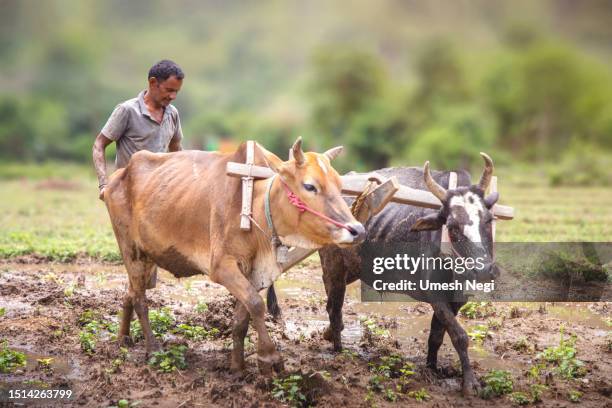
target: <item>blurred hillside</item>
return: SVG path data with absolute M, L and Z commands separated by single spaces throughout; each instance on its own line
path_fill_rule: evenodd
M 580 2 L 566 0 L 530 1 L 318 1 L 299 2 L 139 1 L 68 1 L 0 0 L 0 157 L 2 161 L 91 160 L 91 143 L 116 104 L 135 95 L 145 86 L 147 69 L 160 58 L 171 58 L 183 67 L 187 78 L 176 102 L 182 117 L 186 148 L 215 149 L 230 142 L 254 138 L 283 156 L 297 135 L 304 136 L 308 150 L 322 150 L 338 143 L 348 146 L 348 153 L 337 163 L 340 170 L 362 170 L 394 165 L 419 165 L 427 158 L 440 168 L 480 166 L 477 151 L 489 151 L 500 166 L 540 165 L 552 184 L 612 184 L 612 25 L 612 2 L 600 0 Z

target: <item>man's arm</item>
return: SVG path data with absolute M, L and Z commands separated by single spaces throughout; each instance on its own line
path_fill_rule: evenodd
M 99 184 L 99 198 L 103 201 L 104 193 L 104 188 L 107 184 L 106 167 L 105 152 L 105 148 L 113 141 L 100 133 L 99 133 L 95 140 L 92 150 L 93 161 Z
M 176 137 L 173 137 L 170 142 L 168 146 L 168 151 L 170 152 L 174 152 L 183 150 L 182 147 L 181 143 L 181 139 Z

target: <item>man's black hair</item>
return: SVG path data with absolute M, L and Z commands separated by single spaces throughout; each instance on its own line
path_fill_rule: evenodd
M 148 74 L 148 78 L 154 77 L 160 82 L 166 81 L 169 77 L 174 76 L 181 81 L 184 77 L 184 74 L 180 67 L 177 64 L 170 60 L 161 60 L 155 64 L 151 67 Z

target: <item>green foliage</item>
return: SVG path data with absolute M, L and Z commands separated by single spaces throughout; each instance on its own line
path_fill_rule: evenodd
M 431 398 L 427 391 L 426 392 L 425 388 L 421 388 L 420 390 L 416 390 L 408 392 L 408 396 L 415 399 L 416 401 L 421 402 L 427 401 L 427 400 Z
M 81 350 L 87 354 L 92 355 L 95 353 L 97 337 L 98 337 L 98 327 L 89 323 L 79 333 L 79 339 Z
M 464 316 L 470 319 L 483 318 L 496 314 L 494 308 L 491 302 L 468 302 L 460 308 L 459 313 Z
M 514 392 L 509 395 L 510 400 L 515 403 L 519 405 L 527 405 L 531 403 L 531 399 L 526 393 L 522 392 Z
M 373 340 L 377 338 L 386 338 L 390 337 L 390 332 L 382 327 L 373 319 L 364 317 L 360 317 L 360 321 L 361 325 L 364 329 L 363 336 L 366 339 Z
M 523 336 L 511 345 L 512 349 L 518 351 L 518 352 L 527 353 L 533 351 L 534 348 L 532 344 L 530 344 L 526 337 Z
M 505 370 L 491 370 L 486 375 L 484 379 L 485 385 L 481 392 L 481 398 L 487 399 L 511 393 L 513 390 L 513 380 L 510 372 Z
M 602 150 L 600 146 L 579 141 L 574 141 L 562 155 L 559 161 L 552 165 L 548 171 L 548 177 L 552 186 L 612 186 L 612 174 L 609 170 L 612 166 L 612 155 Z
M 166 351 L 154 352 L 152 357 L 149 360 L 148 364 L 156 368 L 160 371 L 168 373 L 180 369 L 185 369 L 187 366 L 185 359 L 185 354 L 187 347 L 183 345 L 173 345 Z
M 568 400 L 575 403 L 579 403 L 580 402 L 583 395 L 583 393 L 579 391 L 575 390 L 570 390 L 568 393 Z
M 277 378 L 273 379 L 273 383 L 272 396 L 276 399 L 291 406 L 295 407 L 304 405 L 306 402 L 306 395 L 301 391 L 302 375 L 293 374 L 283 378 Z
M 6 312 L 6 308 L 4 307 L 0 307 L 0 317 L 3 317 L 4 316 Z
M 464 104 L 460 106 L 445 107 L 435 111 L 432 115 L 432 120 L 420 130 L 413 143 L 406 147 L 406 152 L 409 162 L 421 165 L 425 160 L 430 160 L 434 168 L 453 169 L 470 168 L 473 164 L 481 151 L 491 152 L 495 136 L 494 125 L 478 107 Z
M 186 324 L 179 324 L 173 332 L 180 334 L 192 340 L 198 341 L 206 339 L 211 339 L 219 336 L 219 330 L 215 328 L 208 330 L 201 326 L 194 326 Z
M 558 346 L 552 346 L 547 348 L 535 357 L 555 366 L 555 371 L 564 378 L 571 379 L 584 376 L 586 374 L 586 370 L 584 364 L 581 360 L 576 359 L 576 349 L 575 345 L 577 337 L 573 335 L 566 339 L 564 335 L 564 328 L 560 327 L 561 337 Z
M 0 344 L 0 373 L 7 374 L 12 372 L 18 368 L 26 366 L 26 358 L 25 354 L 14 350 L 9 349 L 6 341 L 2 341 Z
M 532 384 L 530 387 L 531 399 L 533 403 L 537 403 L 542 401 L 542 394 L 546 391 L 548 387 L 544 385 L 540 384 Z
M 164 307 L 158 310 L 154 309 L 150 310 L 148 314 L 151 328 L 153 332 L 156 337 L 161 337 L 176 325 L 174 317 L 173 317 L 169 308 Z
M 206 302 L 199 300 L 198 301 L 198 302 L 194 308 L 194 311 L 197 313 L 204 313 L 208 310 L 208 306 Z
M 477 343 L 481 344 L 485 340 L 488 335 L 488 326 L 486 325 L 476 325 L 467 333 L 470 338 Z

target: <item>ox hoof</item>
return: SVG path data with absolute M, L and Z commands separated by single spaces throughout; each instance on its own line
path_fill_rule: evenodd
M 258 366 L 261 373 L 266 376 L 271 376 L 275 372 L 278 374 L 284 372 L 284 364 L 280 354 L 277 353 L 272 355 L 263 357 L 258 356 Z
M 156 342 L 146 347 L 146 355 L 147 359 L 149 358 L 156 352 L 162 351 L 162 349 L 159 343 Z
M 473 375 L 463 379 L 462 393 L 464 397 L 478 396 L 481 390 L 481 385 Z
M 230 372 L 233 374 L 238 375 L 242 375 L 244 371 L 245 367 L 244 361 L 238 362 L 232 360 L 230 366 Z
M 120 347 L 130 347 L 134 346 L 134 342 L 130 336 L 128 335 L 123 335 L 125 336 L 120 336 L 118 339 L 118 343 Z
M 331 326 L 328 326 L 326 330 L 324 331 L 323 336 L 324 339 L 331 342 L 333 345 L 333 351 L 337 352 L 341 352 L 343 347 L 342 346 L 341 337 L 339 333 L 337 334 L 332 330 Z

